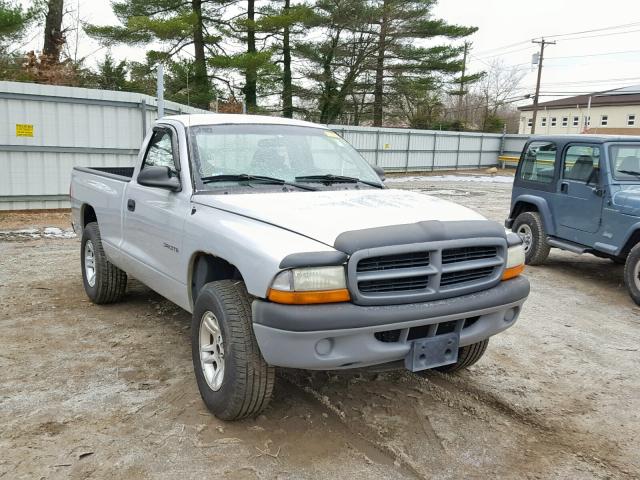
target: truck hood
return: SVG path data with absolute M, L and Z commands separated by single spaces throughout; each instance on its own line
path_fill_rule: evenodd
M 337 236 L 344 232 L 385 226 L 406 224 L 432 220 L 448 221 L 471 220 L 485 220 L 483 216 L 463 206 L 431 196 L 415 192 L 391 189 L 359 190 L 223 195 L 218 194 L 193 196 L 194 202 L 252 218 L 295 232 L 326 244 L 333 246 Z
M 613 194 L 612 201 L 618 207 L 620 212 L 627 215 L 640 216 L 640 185 L 628 185 Z

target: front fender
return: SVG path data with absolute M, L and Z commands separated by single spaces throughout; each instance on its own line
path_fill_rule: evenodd
M 190 285 L 190 263 L 197 252 L 207 253 L 222 259 L 236 267 L 242 276 L 248 292 L 257 298 L 266 298 L 274 276 L 282 270 L 281 263 L 285 257 L 298 253 L 313 252 L 337 252 L 334 248 L 312 239 L 268 223 L 207 206 L 197 205 L 195 214 L 189 216 L 185 225 L 183 252 L 185 262 L 183 283 Z
M 510 215 L 515 221 L 514 212 L 518 210 L 518 206 L 522 204 L 530 204 L 535 205 L 541 217 L 545 231 L 549 235 L 556 235 L 556 227 L 550 208 L 546 199 L 532 195 L 524 194 L 516 197 L 512 203 L 513 207 Z

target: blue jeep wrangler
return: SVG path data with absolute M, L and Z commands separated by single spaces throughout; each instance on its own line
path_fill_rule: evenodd
M 526 263 L 536 265 L 544 263 L 552 246 L 576 253 L 588 253 L 625 264 L 624 275 L 625 283 L 632 299 L 640 306 L 640 137 L 621 136 L 557 135 L 532 137 L 524 147 L 514 180 L 510 215 L 504 224 L 522 237 L 525 248 Z

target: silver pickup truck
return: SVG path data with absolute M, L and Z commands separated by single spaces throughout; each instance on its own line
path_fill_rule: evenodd
M 524 253 L 519 237 L 467 208 L 420 193 L 384 188 L 384 173 L 370 166 L 347 142 L 326 127 L 306 122 L 271 117 L 214 114 L 166 117 L 158 120 L 145 139 L 135 168 L 75 168 L 72 173 L 71 194 L 74 230 L 82 237 L 80 261 L 84 287 L 90 299 L 98 304 L 120 301 L 130 275 L 192 314 L 192 359 L 199 389 L 205 405 L 220 419 L 237 419 L 260 412 L 270 400 L 277 366 L 321 370 L 348 369 L 382 364 L 397 365 L 419 373 L 434 367 L 448 373 L 473 364 L 483 355 L 490 337 L 513 325 L 529 292 L 529 282 L 522 276 Z

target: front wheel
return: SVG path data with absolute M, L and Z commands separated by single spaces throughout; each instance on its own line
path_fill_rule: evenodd
M 636 304 L 640 305 L 640 243 L 632 248 L 626 260 L 624 272 L 624 280 L 630 296 Z
M 208 409 L 217 417 L 223 420 L 234 420 L 256 415 L 265 409 L 271 397 L 275 380 L 275 369 L 267 364 L 261 354 L 253 330 L 250 297 L 243 283 L 236 280 L 222 280 L 209 283 L 202 287 L 196 300 L 191 327 L 192 353 L 195 375 L 201 396 Z
M 546 241 L 546 235 L 541 218 L 538 212 L 525 212 L 518 215 L 513 224 L 512 231 L 519 235 L 522 239 L 525 252 L 525 263 L 531 265 L 538 265 L 543 263 L 549 255 L 550 247 Z

